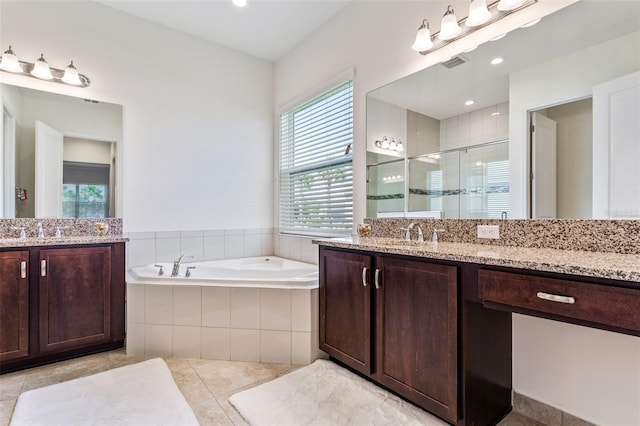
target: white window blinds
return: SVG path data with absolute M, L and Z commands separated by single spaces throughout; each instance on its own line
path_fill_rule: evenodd
M 353 136 L 353 108 L 352 81 L 350 80 L 280 115 L 279 213 L 280 232 L 308 235 L 341 235 L 348 234 L 352 227 L 353 208 L 352 159 L 351 147 Z

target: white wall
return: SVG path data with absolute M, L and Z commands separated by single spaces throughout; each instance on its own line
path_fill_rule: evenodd
M 422 17 L 437 23 L 448 2 L 398 2 L 351 2 L 342 12 L 276 64 L 275 81 L 275 105 L 280 106 L 306 93 L 349 67 L 355 68 L 354 95 L 354 187 L 355 221 L 359 223 L 366 213 L 366 116 L 365 105 L 367 92 L 437 62 L 487 39 L 563 7 L 566 3 L 555 1 L 540 2 L 508 20 L 479 31 L 457 43 L 423 57 L 411 51 L 410 47 Z M 596 423 L 625 425 L 640 424 L 640 374 L 639 370 L 640 338 L 621 335 L 527 317 L 515 317 L 514 322 L 514 350 L 513 355 L 514 387 L 517 391 Z M 523 188 L 525 172 L 524 149 L 518 144 L 513 170 L 519 176 L 516 183 Z M 527 210 L 519 204 L 510 217 L 522 217 Z M 300 243 L 287 236 L 281 236 L 280 240 L 286 239 L 287 248 Z M 469 2 L 452 2 L 456 10 L 463 10 Z M 591 69 L 580 67 L 579 74 L 592 73 Z M 520 145 L 524 139 L 518 134 L 516 140 Z M 637 48 L 635 53 L 627 51 L 625 55 L 637 55 Z M 550 88 L 549 77 L 543 80 Z M 510 119 L 516 109 L 510 108 Z M 575 72 L 567 75 L 575 79 Z
M 202 229 L 271 228 L 273 220 L 273 102 L 273 65 L 269 63 L 125 14 L 94 2 L 30 2 L 0 2 L 0 35 L 3 45 L 11 44 L 18 57 L 31 62 L 42 52 L 52 67 L 63 68 L 73 59 L 80 72 L 92 79 L 91 87 L 83 89 L 2 73 L 2 82 L 76 96 L 123 104 L 123 218 L 126 231 L 149 231 Z

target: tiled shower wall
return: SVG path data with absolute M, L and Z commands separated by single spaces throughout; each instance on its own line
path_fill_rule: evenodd
M 171 262 L 181 255 L 187 253 L 195 256 L 187 262 L 274 255 L 300 261 L 318 264 L 317 246 L 311 244 L 312 238 L 286 235 L 280 235 L 272 228 L 254 228 L 252 229 L 232 229 L 142 232 L 130 232 L 123 235 L 129 238 L 127 249 L 128 267 L 134 267 L 161 262 Z

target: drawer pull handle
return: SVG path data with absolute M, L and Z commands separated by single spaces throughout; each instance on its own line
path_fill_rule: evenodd
M 362 272 L 362 283 L 364 287 L 367 287 L 366 274 L 367 276 L 367 267 L 363 267 Z
M 558 295 L 551 294 L 542 292 L 538 292 L 537 295 L 538 298 L 545 300 L 556 302 L 568 304 L 573 304 L 575 303 L 575 299 L 573 297 Z
M 375 288 L 377 289 L 381 288 L 380 287 L 379 279 L 380 269 L 377 269 L 376 267 L 374 280 Z
M 41 266 L 40 272 L 42 277 L 45 277 L 46 275 L 46 260 L 41 260 L 40 268 Z
M 27 277 L 26 265 L 26 261 L 22 261 L 20 265 L 21 271 L 21 278 L 24 279 Z

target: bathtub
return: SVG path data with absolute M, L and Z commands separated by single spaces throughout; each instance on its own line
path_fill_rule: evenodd
M 218 286 L 233 286 L 253 288 L 272 288 L 305 289 L 318 288 L 318 267 L 315 265 L 273 256 L 259 257 L 185 263 L 181 263 L 177 277 L 171 277 L 173 263 L 158 263 L 136 268 L 132 268 L 129 272 L 131 282 L 135 281 L 165 285 L 176 285 L 183 284 L 187 285 Z M 189 268 L 190 276 L 186 277 L 187 268 Z M 162 268 L 163 275 L 158 274 Z
M 318 350 L 318 266 L 283 258 L 269 256 L 263 257 L 182 263 L 177 277 L 171 277 L 172 263 L 161 263 L 164 275 L 159 275 L 159 268 L 154 264 L 130 269 L 126 275 L 127 289 L 126 313 L 127 319 L 126 351 L 131 355 L 195 358 L 307 365 L 325 354 Z M 185 278 L 187 267 L 196 267 L 189 270 L 191 275 Z

